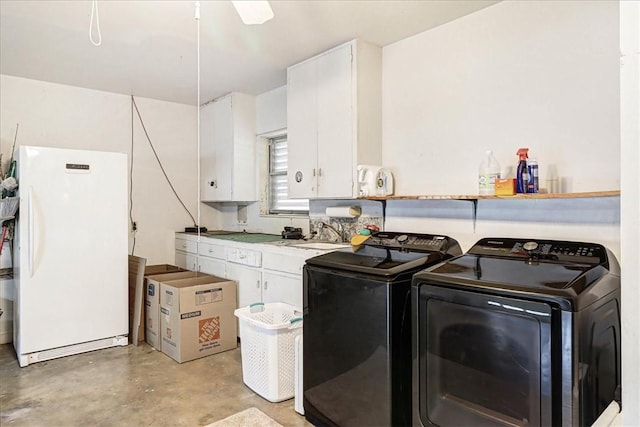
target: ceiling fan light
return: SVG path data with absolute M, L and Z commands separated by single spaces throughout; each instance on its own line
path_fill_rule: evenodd
M 240 16 L 244 24 L 249 25 L 261 24 L 273 18 L 274 14 L 267 0 L 241 0 L 239 1 L 232 1 L 233 5 Z

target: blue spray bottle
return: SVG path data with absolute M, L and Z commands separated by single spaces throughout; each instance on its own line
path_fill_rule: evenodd
M 527 165 L 528 151 L 530 150 L 527 148 L 521 148 L 516 152 L 519 157 L 519 161 L 517 166 L 516 179 L 516 193 L 527 193 L 527 188 L 529 181 L 529 173 Z

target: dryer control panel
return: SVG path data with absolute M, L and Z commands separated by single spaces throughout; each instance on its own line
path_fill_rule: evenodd
M 425 234 L 390 232 L 377 232 L 370 235 L 372 236 L 363 243 L 369 246 L 401 250 L 423 252 L 446 252 L 449 246 L 449 240 L 446 236 Z
M 503 238 L 486 238 L 479 241 L 467 252 L 470 254 L 488 256 L 497 256 L 509 258 L 515 258 L 549 260 L 594 264 L 598 264 L 607 262 L 606 250 L 602 245 L 591 243 L 565 241 L 545 240 L 530 240 Z

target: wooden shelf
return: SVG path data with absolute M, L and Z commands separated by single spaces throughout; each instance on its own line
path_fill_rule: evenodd
M 425 195 L 403 196 L 366 197 L 360 199 L 367 200 L 376 200 L 380 201 L 387 200 L 468 200 L 472 201 L 476 200 L 497 199 L 511 200 L 534 199 L 559 199 L 582 198 L 613 197 L 620 196 L 620 190 L 614 190 L 610 191 L 583 192 L 575 193 L 547 193 L 525 194 L 519 194 L 511 196 L 498 196 L 492 195 L 488 196 L 482 195 Z

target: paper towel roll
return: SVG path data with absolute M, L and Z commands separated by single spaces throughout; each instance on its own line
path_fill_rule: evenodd
M 357 217 L 361 215 L 361 208 L 356 206 L 350 206 L 348 207 L 327 207 L 325 212 L 326 216 L 330 217 L 347 218 L 352 218 Z

